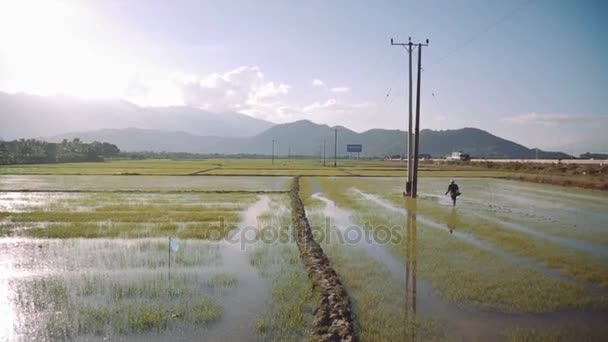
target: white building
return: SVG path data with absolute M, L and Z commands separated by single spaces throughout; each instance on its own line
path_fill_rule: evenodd
M 471 155 L 460 152 L 452 152 L 452 154 L 446 157 L 446 160 L 449 161 L 466 161 L 470 160 L 470 156 Z

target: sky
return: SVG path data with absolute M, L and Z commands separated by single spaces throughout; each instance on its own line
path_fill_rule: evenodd
M 95 99 L 119 98 L 144 106 L 188 105 L 219 113 L 233 111 L 278 123 L 304 119 L 363 131 L 372 128 L 407 129 L 407 52 L 402 47 L 390 45 L 390 37 L 398 42 L 430 40 L 429 46 L 422 49 L 421 127 L 435 129 L 480 128 L 527 146 L 576 153 L 588 151 L 608 152 L 608 2 L 601 0 L 530 0 L 318 1 L 88 0 L 0 0 L 0 91 L 47 95 L 65 95 Z M 414 70 L 419 55 L 414 51 Z

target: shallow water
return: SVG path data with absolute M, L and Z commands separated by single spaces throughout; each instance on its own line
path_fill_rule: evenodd
M 242 341 L 250 338 L 256 334 L 255 323 L 257 316 L 266 308 L 269 295 L 269 284 L 260 275 L 250 263 L 249 253 L 257 247 L 253 243 L 243 243 L 254 239 L 247 230 L 259 230 L 258 216 L 268 211 L 270 201 L 268 196 L 261 196 L 259 200 L 247 209 L 243 214 L 243 218 L 238 227 L 229 238 L 229 242 L 224 241 L 220 242 L 223 270 L 238 275 L 239 285 L 234 293 L 224 299 L 221 304 L 224 308 L 222 318 L 218 323 L 211 326 L 200 338 L 212 341 L 237 340 Z
M 290 177 L 270 177 L 266 176 L 252 177 L 222 176 L 138 176 L 98 175 L 93 176 L 81 175 L 0 175 L 0 190 L 36 190 L 107 191 L 118 190 L 123 191 L 146 190 L 178 190 L 225 191 L 232 190 L 255 191 L 279 191 L 288 189 Z
M 48 324 L 58 324 L 49 317 L 62 317 L 43 307 L 39 307 L 40 299 L 58 292 L 46 292 L 48 286 L 55 286 L 75 305 L 81 306 L 87 303 L 108 303 L 109 290 L 117 286 L 143 286 L 139 291 L 152 291 L 152 305 L 174 305 L 174 299 L 156 296 L 156 282 L 161 286 L 170 286 L 168 261 L 172 257 L 170 272 L 174 283 L 179 285 L 182 280 L 187 282 L 187 287 L 193 296 L 209 295 L 222 307 L 221 319 L 199 326 L 179 322 L 179 318 L 161 330 L 152 332 L 132 332 L 124 335 L 105 327 L 105 333 L 98 335 L 85 333 L 77 336 L 81 340 L 99 340 L 125 338 L 132 340 L 160 341 L 171 340 L 226 340 L 245 340 L 255 335 L 255 322 L 257 315 L 266 308 L 269 294 L 268 281 L 260 277 L 249 261 L 249 253 L 256 245 L 240 243 L 240 233 L 246 229 L 258 230 L 257 216 L 269 210 L 269 200 L 267 196 L 262 196 L 244 211 L 241 220 L 230 241 L 180 240 L 178 251 L 169 255 L 168 238 L 114 239 L 37 239 L 22 237 L 0 237 L 0 317 L 0 340 L 56 339 L 58 335 L 47 335 Z M 216 275 L 236 279 L 236 285 L 210 285 Z M 83 288 L 93 279 L 98 279 L 91 288 L 94 296 L 80 294 Z M 33 317 L 37 317 L 38 323 L 31 324 Z M 42 300 L 52 302 L 52 296 Z M 143 298 L 142 305 L 151 299 Z
M 458 214 L 454 208 L 451 222 L 445 223 L 436 222 L 431 219 L 421 215 L 415 215 L 415 221 L 426 227 L 430 227 L 443 232 L 449 231 L 453 237 L 463 240 L 476 247 L 493 253 L 514 263 L 531 267 L 553 277 L 558 278 L 572 284 L 583 286 L 589 291 L 594 294 L 608 297 L 608 291 L 598 286 L 582 281 L 563 273 L 556 269 L 550 268 L 529 258 L 509 253 L 486 241 L 479 239 L 473 235 L 466 232 L 455 230 L 461 224 L 457 223 L 458 219 Z M 408 215 L 407 209 L 396 207 L 389 203 L 374 195 L 365 193 L 357 189 L 352 189 L 366 199 L 384 208 L 398 212 L 404 215 Z M 556 237 L 548 237 L 542 234 L 522 228 L 517 229 L 513 228 L 515 230 L 543 237 L 562 244 L 573 245 L 579 248 L 582 243 Z M 495 222 L 508 226 L 512 225 L 495 219 Z M 603 255 L 603 250 L 596 253 Z
M 604 312 L 574 310 L 543 314 L 512 314 L 461 307 L 448 302 L 439 296 L 427 280 L 416 276 L 416 255 L 415 230 L 427 227 L 436 229 L 437 233 L 446 234 L 447 237 L 460 239 L 478 248 L 492 252 L 516 264 L 534 267 L 551 276 L 577 284 L 581 282 L 526 258 L 505 252 L 489 243 L 478 239 L 471 234 L 451 229 L 450 224 L 442 224 L 423 216 L 414 214 L 407 234 L 406 259 L 400 260 L 386 250 L 384 246 L 373 243 L 357 243 L 355 248 L 362 247 L 374 258 L 390 271 L 393 279 L 403 285 L 407 300 L 405 309 L 411 315 L 429 318 L 441 322 L 444 330 L 451 338 L 469 340 L 494 340 L 502 338 L 502 333 L 509 328 L 544 329 L 551 329 L 556 326 L 573 326 L 584 331 L 594 331 L 591 336 L 599 336 L 603 323 L 608 315 Z M 322 193 L 315 193 L 312 197 L 324 203 L 323 214 L 341 231 L 357 225 L 350 219 L 353 213 L 339 207 L 332 201 L 324 197 Z M 357 194 L 374 205 L 399 213 L 407 217 L 408 211 L 404 208 L 398 208 L 377 196 L 354 189 Z M 588 284 L 582 283 L 593 293 L 600 296 L 608 295 L 604 290 Z

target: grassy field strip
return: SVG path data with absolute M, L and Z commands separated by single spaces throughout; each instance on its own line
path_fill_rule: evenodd
M 431 316 L 417 316 L 410 306 L 407 310 L 402 280 L 396 278 L 389 268 L 381 261 L 372 256 L 362 246 L 349 246 L 339 243 L 335 240 L 322 239 L 322 245 L 337 272 L 340 276 L 351 298 L 357 335 L 362 340 L 382 341 L 389 340 L 401 340 L 406 337 L 412 337 L 415 333 L 424 340 L 434 340 L 443 338 L 443 333 Z M 320 199 L 308 198 L 306 202 L 307 215 L 314 230 L 316 236 L 328 236 L 334 229 L 333 224 L 330 232 L 323 230 L 327 217 L 324 212 L 324 204 Z
M 312 285 L 300 260 L 298 248 L 291 239 L 291 216 L 290 209 L 284 205 L 290 201 L 286 195 L 271 195 L 268 211 L 258 216 L 259 230 L 256 237 L 260 242 L 250 255 L 250 262 L 262 276 L 270 280 L 270 296 L 268 308 L 259 314 L 256 320 L 256 331 L 260 340 L 304 340 L 309 338 L 312 334 L 313 311 L 315 306 L 315 298 L 313 294 Z
M 205 175 L 239 176 L 292 176 L 303 175 L 307 176 L 312 175 L 332 175 L 336 176 L 345 175 L 349 175 L 335 168 L 313 169 L 277 169 L 273 168 L 263 169 L 236 169 L 222 168 L 209 171 Z
M 292 210 L 292 222 L 298 248 L 300 252 L 300 256 L 318 296 L 314 314 L 312 340 L 323 341 L 353 341 L 357 340 L 351 314 L 352 312 L 350 299 L 340 279 L 330 263 L 323 250 L 313 236 L 313 232 L 309 224 L 299 190 L 299 177 L 295 177 L 292 184 L 290 193 Z
M 479 238 L 487 241 L 500 249 L 512 254 L 533 259 L 548 267 L 558 270 L 566 275 L 571 276 L 584 282 L 589 282 L 608 291 L 608 264 L 598 256 L 591 254 L 588 250 L 582 251 L 554 244 L 549 240 L 542 238 L 537 238 L 532 235 L 519 232 L 501 224 L 497 224 L 487 220 L 482 220 L 459 213 L 455 221 L 449 208 L 437 206 L 431 203 L 428 205 L 421 201 L 417 211 L 428 217 L 434 217 L 435 221 L 450 223 L 455 226 L 458 230 L 467 232 Z M 403 199 L 393 195 L 391 199 L 393 203 L 403 205 Z
M 49 194 L 62 193 L 68 194 L 75 193 L 122 194 L 266 194 L 287 193 L 287 190 L 156 190 L 152 189 L 148 190 L 116 190 L 78 189 L 78 190 L 62 189 L 1 189 L 0 193 L 51 193 Z
M 422 340 L 444 339 L 442 331 L 450 331 L 450 339 L 463 340 L 479 339 L 484 340 L 496 340 L 503 337 L 504 333 L 520 327 L 546 328 L 558 321 L 561 327 L 575 327 L 588 326 L 589 321 L 594 329 L 603 325 L 602 315 L 585 315 L 585 321 L 573 324 L 571 315 L 550 316 L 544 315 L 518 315 L 496 312 L 464 310 L 440 299 L 426 281 L 420 278 L 416 281 L 415 268 L 413 278 L 418 284 L 418 289 L 408 301 L 403 302 L 403 273 L 395 278 L 395 271 L 392 266 L 387 267 L 386 260 L 377 260 L 378 253 L 370 254 L 363 245 L 349 246 L 339 244 L 334 243 L 323 245 L 352 296 L 355 313 L 355 320 L 359 333 L 372 339 L 382 337 L 380 340 L 406 336 L 412 340 L 422 336 Z M 327 217 L 318 204 L 317 196 L 310 202 L 313 209 L 309 211 L 313 227 L 321 227 Z M 357 307 L 362 297 L 366 302 L 371 299 L 370 306 Z M 363 263 L 369 264 L 370 268 L 363 271 L 357 266 Z M 397 295 L 391 298 L 377 295 L 390 295 L 394 290 Z M 355 288 L 351 288 L 354 276 L 357 280 Z M 318 236 L 327 236 L 328 232 L 319 232 Z M 337 253 L 336 248 L 349 255 Z M 471 322 L 475 322 L 475 329 L 470 327 Z M 412 305 L 418 308 L 412 311 Z M 387 316 L 382 316 L 387 312 L 391 313 Z M 417 250 L 415 241 L 414 252 Z M 370 274 L 372 268 L 374 275 Z M 414 253 L 414 265 L 416 258 Z
M 40 278 L 10 285 L 16 289 L 17 307 L 23 312 L 27 312 L 27 318 L 20 318 L 16 323 L 18 330 L 28 331 L 28 337 L 55 340 L 70 340 L 78 336 L 113 335 L 117 334 L 124 335 L 148 331 L 158 331 L 175 328 L 185 323 L 191 326 L 193 330 L 202 330 L 205 325 L 219 319 L 223 311 L 213 291 L 215 287 L 231 286 L 232 280 L 221 274 L 221 280 L 199 279 L 191 275 L 182 275 L 177 272 L 170 281 L 160 276 L 129 281 L 106 274 L 102 277 L 92 278 L 83 277 L 74 279 L 59 277 Z M 100 301 L 100 297 L 110 299 Z
M 528 267 L 541 272 L 546 275 L 556 278 L 576 286 L 581 286 L 592 294 L 608 298 L 608 291 L 596 285 L 581 280 L 564 273 L 557 269 L 547 267 L 543 264 L 533 259 L 508 252 L 485 240 L 481 240 L 473 234 L 459 230 L 455 226 L 451 226 L 450 223 L 441 223 L 424 216 L 418 214 L 415 219 L 423 226 L 433 228 L 439 231 L 444 232 L 449 231 L 451 235 L 464 241 L 478 248 L 494 254 L 499 257 L 505 259 L 514 264 Z M 355 189 L 353 189 L 365 199 L 373 202 L 383 207 L 400 213 L 407 216 L 407 210 L 403 208 L 393 207 L 392 205 L 373 195 L 367 194 Z
M 606 220 L 597 211 L 592 213 L 586 214 L 573 208 L 566 210 L 557 209 L 553 210 L 548 210 L 549 214 L 531 210 L 529 206 L 521 209 L 497 205 L 493 204 L 488 207 L 478 207 L 476 203 L 472 203 L 468 200 L 464 200 L 458 209 L 470 213 L 475 213 L 522 231 L 526 230 L 533 234 L 542 234 L 548 238 L 567 239 L 575 243 L 579 242 L 583 245 L 587 244 L 593 249 L 592 245 L 600 244 L 604 245 L 608 244 L 608 235 L 604 233 L 603 223 Z
M 434 229 L 430 230 L 424 229 L 419 231 L 424 238 L 426 257 L 420 259 L 423 263 L 421 269 L 427 270 L 422 274 L 429 279 L 442 295 L 454 302 L 481 305 L 500 311 L 531 312 L 544 312 L 570 308 L 595 307 L 600 304 L 582 288 L 548 276 L 533 268 L 516 264 L 489 251 L 475 247 L 466 241 L 451 237 L 446 227 L 445 235 Z M 372 227 L 391 227 L 404 225 L 403 216 L 391 214 L 388 209 L 370 208 L 369 202 L 362 202 L 343 191 L 348 184 L 340 184 L 338 179 L 319 179 L 325 193 L 343 207 L 351 208 L 357 214 L 359 223 Z M 403 252 L 402 246 L 389 244 L 389 248 L 399 255 Z M 443 253 L 427 253 L 438 250 L 446 251 Z
M 29 337 L 47 340 L 65 339 L 69 340 L 96 337 L 114 338 L 134 336 L 143 337 L 153 332 L 155 338 L 192 340 L 207 336 L 241 340 L 250 338 L 269 325 L 257 317 L 262 312 L 270 312 L 267 305 L 270 293 L 268 284 L 253 265 L 250 245 L 244 250 L 236 243 L 183 239 L 179 251 L 172 254 L 171 281 L 167 275 L 167 256 L 168 240 L 164 238 L 150 238 L 154 232 L 147 232 L 137 239 L 118 239 L 102 237 L 95 239 L 40 239 L 3 237 L 0 241 L 1 269 L 10 276 L 10 287 L 15 289 L 13 302 L 20 315 L 14 325 L 17 331 L 26 331 Z M 228 196 L 240 201 L 237 213 L 237 225 L 240 231 L 246 227 L 258 227 L 257 217 L 271 214 L 268 196 Z M 147 211 L 148 206 L 129 206 L 125 213 Z M 90 211 L 84 214 L 116 214 L 116 211 Z M 153 218 L 142 217 L 144 225 L 150 225 Z M 208 214 L 215 216 L 225 213 L 211 210 Z M 290 284 L 283 284 L 283 291 L 288 291 Z M 298 317 L 286 318 L 290 323 Z M 64 211 L 50 214 L 65 215 Z M 175 213 L 189 212 L 176 209 Z M 115 209 L 100 206 L 101 209 Z
M 561 218 L 564 213 L 558 213 L 550 218 L 544 218 L 544 214 L 537 212 L 529 215 L 530 210 L 504 207 L 496 204 L 486 204 L 497 202 L 491 201 L 486 203 L 476 200 L 470 200 L 466 198 L 460 201 L 456 212 L 450 214 L 450 221 L 454 221 L 453 225 L 459 225 L 460 213 L 464 213 L 468 216 L 474 216 L 489 223 L 529 234 L 580 250 L 585 250 L 597 256 L 605 256 L 603 245 L 608 244 L 608 235 L 603 233 L 603 224 L 601 218 L 596 216 L 592 217 L 582 215 L 574 215 L 582 220 L 572 226 L 572 218 L 562 221 Z M 438 207 L 451 207 L 451 203 L 443 196 L 422 193 L 418 199 L 434 202 Z
M 166 194 L 150 193 L 144 194 L 122 193 L 87 193 L 33 192 L 0 192 L 0 212 L 53 211 L 87 211 L 141 210 L 156 211 L 165 209 L 175 211 L 207 210 L 211 209 L 220 210 L 242 210 L 243 199 L 252 194 L 235 193 L 225 194 L 212 193 L 180 194 Z
M 567 237 L 563 237 L 546 233 L 546 231 L 539 230 L 520 224 L 510 222 L 504 219 L 476 213 L 471 211 L 465 211 L 470 215 L 497 225 L 511 229 L 515 231 L 531 235 L 538 239 L 542 239 L 547 240 L 554 244 L 560 245 L 577 250 L 585 252 L 604 259 L 608 260 L 608 248 L 599 244 L 589 242 L 594 240 L 590 237 L 588 241 Z M 604 241 L 599 242 L 604 244 Z
M 262 176 L 254 177 L 240 177 L 240 178 L 220 176 L 209 177 L 205 176 L 138 176 L 102 175 L 98 176 L 74 175 L 29 176 L 24 175 L 2 175 L 0 179 L 0 190 L 8 190 L 12 189 L 21 190 L 99 190 L 108 191 L 112 190 L 131 191 L 135 190 L 140 191 L 148 190 L 165 191 L 190 191 L 201 190 L 222 192 L 239 190 L 244 191 L 251 191 L 288 190 L 289 177 Z
M 75 163 L 31 165 L 16 165 L 0 166 L 0 174 L 9 175 L 27 175 L 50 176 L 54 175 L 91 176 L 111 175 L 116 176 L 137 176 L 141 175 L 156 176 L 184 176 L 188 175 L 217 176 L 262 176 L 266 175 L 283 176 L 343 176 L 356 175 L 366 177 L 402 177 L 405 173 L 404 164 L 360 161 L 354 162 L 339 160 L 339 168 L 321 166 L 317 160 L 292 160 L 276 159 L 273 166 L 269 160 L 210 159 L 206 160 L 178 161 L 170 160 L 114 161 L 110 161 L 102 163 Z M 447 170 L 445 166 L 430 164 L 422 167 L 420 176 L 497 177 L 507 176 L 505 172 L 492 170 L 476 170 L 466 169 Z
M 509 194 L 511 202 L 519 203 L 523 200 L 532 200 L 535 204 L 550 208 L 556 205 L 560 205 L 563 209 L 572 206 L 578 207 L 587 206 L 591 206 L 596 209 L 608 207 L 608 197 L 605 192 L 598 191 L 594 196 L 592 191 L 587 190 L 586 193 L 581 193 L 575 189 L 557 186 L 552 186 L 553 190 L 548 190 L 546 185 L 544 189 L 538 188 L 537 184 L 530 184 L 526 188 L 517 182 L 511 181 L 504 181 L 498 184 L 505 186 L 497 189 L 498 195 Z M 560 201 L 555 203 L 556 198 Z
M 51 238 L 100 238 L 109 237 L 136 238 L 168 236 L 176 236 L 182 238 L 192 238 L 218 240 L 227 236 L 237 225 L 241 218 L 241 212 L 254 202 L 257 195 L 249 193 L 243 194 L 227 194 L 191 195 L 187 194 L 173 195 L 156 194 L 145 197 L 122 196 L 114 197 L 115 202 L 98 194 L 72 194 L 70 199 L 64 202 L 62 193 L 58 198 L 49 197 L 47 203 L 30 207 L 9 207 L 8 211 L 0 212 L 2 220 L 2 231 L 9 234 Z M 9 196 L 0 200 L 0 205 L 7 208 L 11 201 Z M 170 196 L 169 201 L 159 202 L 154 197 Z M 130 199 L 134 199 L 133 203 L 128 205 Z M 201 203 L 196 206 L 191 203 Z M 9 204 L 3 204 L 6 200 Z
M 3 262 L 1 266 L 3 276 L 10 275 L 9 284 L 15 291 L 9 299 L 19 310 L 13 323 L 17 331 L 27 332 L 28 339 L 63 340 L 97 336 L 127 336 L 134 334 L 189 328 L 193 336 L 205 329 L 206 325 L 218 320 L 222 314 L 221 297 L 230 295 L 238 284 L 237 278 L 217 267 L 221 260 L 218 246 L 205 241 L 187 240 L 182 241 L 182 250 L 173 257 L 171 281 L 167 277 L 167 239 L 145 239 L 129 240 L 99 239 L 95 240 L 81 239 L 59 240 L 45 239 L 3 238 L 0 242 L 0 252 Z
M 516 240 L 515 245 L 526 247 L 531 250 L 546 250 L 548 254 L 555 249 L 553 257 L 563 259 L 555 262 L 560 265 L 569 254 L 563 254 L 564 248 L 547 244 L 545 239 L 536 239 L 526 236 L 514 235 L 505 230 L 499 231 L 501 239 L 492 239 L 490 234 L 497 232 L 494 226 L 488 228 L 487 223 L 481 222 L 472 223 L 467 221 L 464 215 L 459 216 L 456 224 L 452 213 L 444 213 L 440 215 L 435 211 L 431 212 L 422 210 L 419 202 L 417 212 L 425 215 L 418 215 L 418 220 L 425 225 L 446 231 L 452 230 L 454 236 L 465 240 L 479 248 L 485 249 L 500 256 L 511 260 L 515 263 L 529 266 L 553 277 L 582 286 L 592 293 L 608 298 L 608 289 L 592 279 L 602 273 L 601 268 L 607 266 L 594 258 L 584 254 L 571 252 L 576 260 L 583 258 L 590 264 L 582 267 L 589 267 L 585 270 L 591 273 L 584 277 L 579 277 L 566 268 L 558 267 L 545 262 L 546 258 L 539 258 L 535 253 L 523 253 L 516 247 L 505 248 L 505 240 L 511 239 Z M 405 209 L 388 205 L 388 207 L 405 215 Z M 469 227 L 484 227 L 476 229 Z M 427 218 L 434 216 L 434 220 Z M 365 196 L 365 193 L 360 193 Z
M 521 232 L 578 250 L 586 251 L 596 256 L 606 258 L 608 253 L 603 245 L 608 244 L 608 234 L 604 234 L 603 230 L 604 214 L 597 211 L 589 212 L 590 215 L 586 215 L 574 207 L 567 210 L 549 208 L 541 212 L 532 210 L 534 203 L 527 203 L 523 207 L 513 203 L 506 204 L 495 198 L 486 198 L 482 196 L 473 199 L 464 198 L 460 201 L 456 212 L 451 212 L 450 221 L 458 221 L 461 215 L 459 213 L 464 213 L 495 225 Z M 430 200 L 440 207 L 451 207 L 451 203 L 445 196 L 424 192 L 419 195 L 420 200 Z M 385 191 L 398 197 L 397 193 L 394 188 Z M 547 211 L 552 214 L 546 214 Z M 574 220 L 578 218 L 579 222 Z M 585 220 L 581 220 L 584 216 Z
M 125 269 L 156 269 L 161 268 L 166 270 L 168 261 L 166 257 L 168 242 L 166 238 L 127 239 L 119 240 L 110 238 L 90 239 L 43 239 L 19 237 L 15 238 L 5 237 L 0 242 L 1 249 L 11 273 L 19 276 L 22 271 L 25 275 L 42 273 L 75 272 L 80 270 L 84 272 L 107 271 L 121 271 Z M 210 267 L 218 265 L 221 259 L 220 251 L 218 245 L 204 240 L 181 240 L 182 253 L 177 254 L 172 262 L 174 266 L 183 267 L 203 266 Z
M 527 264 L 554 276 L 561 274 L 563 279 L 570 279 L 578 282 L 594 292 L 605 296 L 608 291 L 608 265 L 587 251 L 583 252 L 569 249 L 549 243 L 543 238 L 535 238 L 528 234 L 518 234 L 519 231 L 513 230 L 487 220 L 474 220 L 469 216 L 454 213 L 449 207 L 443 207 L 419 201 L 417 208 L 417 212 L 422 214 L 426 217 L 434 217 L 433 221 L 448 230 L 456 230 L 469 233 L 474 239 L 485 241 L 495 253 L 502 253 L 505 258 L 508 254 L 512 258 L 519 257 L 520 261 L 525 261 L 521 257 L 527 258 Z M 403 206 L 403 198 L 394 194 L 386 197 L 396 206 L 398 202 Z M 399 207 L 394 208 L 398 211 L 404 211 Z

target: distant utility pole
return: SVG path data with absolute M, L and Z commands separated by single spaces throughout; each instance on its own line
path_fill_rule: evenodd
M 429 40 L 427 39 L 425 44 L 418 43 L 418 61 L 417 84 L 416 105 L 415 132 L 415 136 L 413 170 L 413 175 L 411 197 L 416 199 L 417 195 L 418 169 L 419 160 L 420 126 L 420 109 L 421 105 L 420 100 L 421 83 L 422 63 L 422 46 L 428 46 Z
M 418 44 L 420 50 L 420 46 L 428 46 L 428 38 L 426 44 L 419 44 L 412 43 L 410 36 L 408 39 L 408 43 L 395 43 L 391 37 L 391 45 L 396 46 L 403 46 L 408 53 L 409 61 L 409 94 L 408 109 L 409 107 L 408 116 L 408 127 L 407 150 L 407 171 L 406 190 L 406 194 L 411 195 L 412 193 L 412 186 L 414 173 L 413 168 L 413 135 L 412 131 L 413 119 L 412 86 L 412 80 L 413 76 L 412 69 L 412 52 Z
M 274 151 L 275 141 L 273 138 L 272 143 L 272 165 L 274 165 Z
M 323 166 L 326 166 L 326 141 L 324 138 L 323 143 Z
M 337 135 L 338 129 L 337 127 L 332 129 L 334 132 L 335 137 L 334 138 L 334 167 L 337 167 Z

